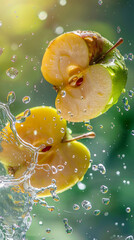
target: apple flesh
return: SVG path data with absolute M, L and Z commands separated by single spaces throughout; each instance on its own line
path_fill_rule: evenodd
M 113 44 L 99 34 L 91 31 L 76 31 L 63 34 L 52 41 L 49 45 L 43 57 L 41 69 L 44 77 L 47 81 L 54 85 L 57 92 L 57 97 L 55 103 L 57 109 L 61 111 L 61 116 L 69 121 L 76 122 L 86 121 L 96 117 L 108 110 L 112 105 L 116 103 L 126 83 L 127 77 L 127 69 L 125 65 L 124 60 L 118 49 L 114 49 L 103 58 L 101 58 L 109 49 L 113 47 Z
M 53 179 L 57 180 L 56 181 L 57 189 L 57 193 L 63 192 L 68 189 L 81 180 L 90 166 L 90 153 L 88 149 L 83 144 L 76 141 L 68 142 L 66 141 L 72 139 L 72 138 L 67 128 L 66 121 L 59 116 L 54 108 L 48 107 L 37 107 L 31 109 L 31 115 L 27 118 L 25 122 L 21 123 L 16 123 L 16 128 L 17 132 L 22 139 L 26 142 L 33 145 L 34 147 L 38 147 L 43 144 L 43 146 L 39 152 L 37 165 L 35 166 L 35 170 L 33 174 L 30 178 L 30 182 L 33 187 L 39 188 L 43 187 L 47 187 L 51 184 Z M 1 145 L 3 150 L 0 153 L 0 160 L 6 168 L 8 174 L 12 174 L 16 178 L 21 177 L 29 167 L 31 162 L 32 156 L 32 152 L 26 148 L 23 144 L 19 144 L 16 140 L 10 128 L 9 123 L 5 128 L 7 141 L 2 141 Z M 49 190 L 45 190 L 44 192 L 38 195 L 40 197 L 47 196 L 51 195 Z M 23 115 L 23 112 L 17 116 L 17 118 Z M 20 186 L 22 190 L 24 190 L 22 184 Z

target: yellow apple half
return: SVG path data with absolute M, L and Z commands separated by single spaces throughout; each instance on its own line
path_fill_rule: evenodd
M 34 174 L 30 177 L 30 182 L 32 186 L 38 188 L 50 186 L 54 178 L 56 181 L 57 189 L 57 193 L 62 192 L 68 189 L 82 179 L 90 165 L 90 153 L 86 146 L 76 141 L 66 142 L 66 140 L 71 139 L 71 135 L 68 132 L 65 120 L 60 117 L 55 109 L 50 107 L 37 107 L 30 109 L 31 115 L 22 123 L 16 123 L 16 128 L 17 132 L 22 139 L 26 142 L 31 144 L 35 147 L 39 147 L 43 143 L 43 148 L 39 152 L 37 165 L 35 166 L 35 170 Z M 1 145 L 3 150 L 0 153 L 0 160 L 3 164 L 7 170 L 8 174 L 13 174 L 15 178 L 21 177 L 30 165 L 31 160 L 32 156 L 32 152 L 27 149 L 23 144 L 18 144 L 10 128 L 8 123 L 4 130 L 6 131 L 6 141 L 2 141 Z M 44 196 L 50 196 L 50 191 L 46 189 L 43 193 L 39 194 L 39 197 Z M 17 116 L 17 118 L 23 115 L 23 112 Z M 23 185 L 19 187 L 23 189 Z
M 67 120 L 73 122 L 79 122 L 88 120 L 96 117 L 108 110 L 112 105 L 116 103 L 126 83 L 127 77 L 127 69 L 122 56 L 119 51 L 115 48 L 108 53 L 105 57 L 103 57 L 109 49 L 113 48 L 113 44 L 99 34 L 91 31 L 76 31 L 62 34 L 52 41 L 50 43 L 44 54 L 42 62 L 41 70 L 44 77 L 47 81 L 54 85 L 57 92 L 57 97 L 55 103 L 57 109 L 61 111 L 61 116 Z

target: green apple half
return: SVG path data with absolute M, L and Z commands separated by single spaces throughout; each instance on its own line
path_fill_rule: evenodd
M 68 189 L 81 180 L 90 166 L 90 152 L 86 146 L 72 138 L 69 132 L 66 124 L 66 120 L 61 118 L 57 113 L 56 109 L 49 107 L 36 107 L 31 109 L 31 115 L 22 123 L 16 123 L 16 128 L 17 132 L 22 139 L 35 147 L 39 147 L 43 144 L 44 146 L 40 149 L 37 164 L 34 173 L 30 178 L 31 185 L 36 188 L 48 187 L 52 182 L 53 178 L 56 180 L 57 192 L 62 192 Z M 16 179 L 22 177 L 25 172 L 29 167 L 32 159 L 32 152 L 23 145 L 18 143 L 10 128 L 9 124 L 3 129 L 6 134 L 1 144 L 2 150 L 0 153 L 0 162 L 4 165 L 6 169 L 8 174 L 12 174 Z M 50 196 L 50 190 L 45 190 L 44 192 L 38 195 L 39 197 L 46 196 Z M 17 116 L 17 119 L 24 115 L 22 113 Z M 23 190 L 23 186 L 24 185 L 20 184 L 21 189 Z
M 41 69 L 44 78 L 53 85 L 57 92 L 57 97 L 55 103 L 57 109 L 61 111 L 61 116 L 67 120 L 73 122 L 79 122 L 88 120 L 96 117 L 107 111 L 111 106 L 117 102 L 120 95 L 125 86 L 127 78 L 127 69 L 125 65 L 123 56 L 120 53 L 118 49 L 114 47 L 112 43 L 98 33 L 90 31 L 75 31 L 62 34 L 52 41 L 50 43 L 43 57 Z

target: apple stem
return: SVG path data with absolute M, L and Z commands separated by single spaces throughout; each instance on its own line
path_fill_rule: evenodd
M 123 42 L 123 38 L 119 38 L 117 42 L 115 43 L 113 47 L 112 47 L 104 54 L 98 59 L 95 61 L 95 64 L 99 62 L 99 61 L 104 59 L 106 55 L 110 52 L 115 48 L 122 44 Z
M 95 136 L 96 136 L 94 132 L 87 132 L 89 133 L 85 133 L 81 135 L 75 137 L 71 139 L 63 139 L 63 141 L 61 142 L 66 143 L 78 140 L 86 138 L 95 138 Z

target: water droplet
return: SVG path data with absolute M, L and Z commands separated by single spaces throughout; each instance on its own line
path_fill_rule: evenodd
M 2 55 L 3 51 L 2 47 L 1 49 L 0 47 L 0 57 Z
M 63 27 L 62 26 L 58 26 L 55 30 L 55 33 L 58 34 L 58 35 L 63 33 L 64 31 Z
M 121 30 L 120 26 L 117 26 L 117 33 L 120 33 L 121 31 Z
M 63 133 L 65 132 L 65 129 L 63 128 L 61 128 L 60 132 Z
M 67 3 L 67 1 L 65 0 L 59 0 L 59 2 L 61 6 L 65 6 Z
M 69 226 L 66 230 L 67 234 L 71 234 L 73 230 L 73 228 Z
M 55 209 L 55 207 L 53 206 L 48 206 L 47 208 L 49 212 L 53 212 Z
M 93 214 L 96 216 L 100 215 L 101 211 L 99 210 L 94 210 Z
M 31 113 L 30 109 L 26 109 L 24 112 L 24 116 L 25 118 L 30 116 L 31 114 Z
M 73 206 L 73 210 L 79 210 L 80 208 L 81 207 L 77 204 L 74 204 Z
M 18 74 L 18 70 L 12 67 L 10 68 L 6 71 L 7 76 L 11 78 L 11 79 L 15 79 Z
M 132 53 L 129 53 L 128 56 L 128 60 L 132 61 L 134 57 Z
M 39 225 L 43 225 L 43 222 L 41 221 L 39 221 Z
M 53 144 L 54 141 L 53 138 L 49 138 L 47 141 L 47 144 Z
M 77 173 L 78 171 L 77 167 L 76 169 L 75 167 L 74 172 Z
M 102 0 L 98 0 L 98 4 L 101 5 L 103 4 L 103 1 Z
M 132 98 L 134 95 L 134 91 L 133 90 L 129 90 L 129 94 L 128 92 L 129 96 L 130 97 Z
M 38 15 L 39 19 L 42 21 L 46 19 L 48 15 L 47 12 L 43 11 L 41 11 Z
M 85 124 L 85 126 L 86 126 L 88 131 L 94 130 L 93 129 L 93 127 L 89 124 Z
M 134 130 L 132 130 L 131 133 L 132 136 L 134 136 Z
M 104 194 L 108 192 L 108 187 L 104 185 L 103 184 L 100 188 L 100 191 Z
M 14 62 L 16 61 L 17 57 L 18 56 L 14 55 L 11 57 L 11 61 Z
M 30 101 L 31 100 L 29 96 L 25 96 L 24 98 L 23 96 L 22 102 L 26 104 L 28 104 Z
M 104 165 L 102 164 L 98 164 L 98 170 L 99 170 L 101 174 L 105 174 L 106 173 L 106 169 Z
M 63 221 L 66 227 L 67 225 L 68 227 L 68 219 L 66 218 L 64 218 Z
M 127 60 L 128 59 L 128 55 L 126 53 L 124 56 L 124 60 Z
M 59 108 L 57 111 L 58 116 L 59 115 L 61 115 L 61 110 Z
M 16 121 L 17 123 L 21 123 L 25 122 L 26 118 L 23 116 L 18 116 L 17 118 L 16 116 Z
M 49 228 L 47 228 L 46 231 L 47 233 L 51 233 L 51 229 Z
M 16 97 L 14 91 L 10 91 L 7 96 L 7 101 L 9 105 L 13 103 L 15 101 Z
M 131 110 L 130 109 L 130 105 L 128 104 L 129 105 L 124 105 L 124 109 L 127 111 Z
M 127 237 L 126 236 L 125 240 L 134 240 L 133 236 L 131 235 Z
M 35 137 L 38 133 L 37 130 L 34 130 L 33 133 Z
M 92 165 L 92 170 L 94 171 L 98 171 L 98 166 L 96 165 Z
M 127 207 L 126 210 L 127 213 L 130 213 L 131 212 L 131 208 L 129 207 Z
M 108 198 L 102 198 L 102 203 L 106 205 L 108 205 L 110 203 L 110 199 Z
M 56 202 L 60 201 L 60 199 L 58 195 L 54 192 L 52 195 L 53 200 Z
M 61 92 L 61 96 L 64 98 L 66 95 L 66 91 L 62 90 Z
M 120 171 L 116 171 L 116 175 L 119 176 L 120 176 Z
M 86 200 L 85 200 L 83 201 L 82 201 L 81 205 L 83 205 L 81 206 L 87 210 L 90 210 L 92 207 L 91 202 L 90 202 Z
M 56 174 L 57 172 L 57 168 L 55 166 L 51 166 L 51 170 L 53 174 Z
M 84 183 L 80 182 L 78 182 L 77 185 L 80 190 L 85 190 L 86 189 L 86 185 Z

